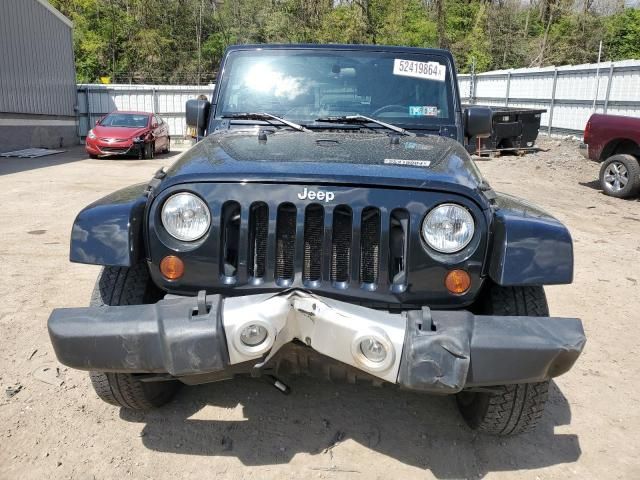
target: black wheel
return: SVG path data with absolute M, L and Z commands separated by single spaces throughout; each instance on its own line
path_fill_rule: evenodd
M 149 151 L 147 157 L 149 159 L 154 159 L 155 157 L 155 142 L 151 142 L 147 145 L 149 146 Z
M 147 145 L 146 143 L 139 146 L 138 151 L 137 158 L 140 160 L 147 158 L 146 153 L 147 155 Z
M 533 430 L 542 416 L 548 395 L 549 380 L 543 382 L 489 387 L 484 392 L 473 392 L 463 391 L 457 395 L 456 400 L 462 415 L 470 427 L 486 433 L 505 436 L 514 435 Z M 479 313 L 487 314 L 506 315 L 549 316 L 548 307 L 543 288 L 539 286 L 527 287 L 503 287 L 492 285 L 487 291 L 479 308 Z
M 167 141 L 166 146 L 163 151 L 165 154 L 170 152 L 170 141 L 171 141 L 170 137 L 167 137 Z
M 89 154 L 89 157 L 92 159 L 97 159 L 99 158 L 98 155 L 93 154 Z
M 601 166 L 599 177 L 601 186 L 605 194 L 619 198 L 628 198 L 637 194 L 640 190 L 640 165 L 638 161 L 634 156 L 626 154 L 617 154 L 606 159 Z
M 102 400 L 113 405 L 131 409 L 148 409 L 160 406 L 168 402 L 176 392 L 180 385 L 178 381 L 155 382 L 143 382 L 134 374 L 94 372 L 90 372 L 90 377 L 94 390 Z M 131 305 L 149 303 L 154 303 L 161 298 L 162 294 L 152 282 L 145 264 L 140 263 L 131 268 L 109 267 L 104 267 L 97 280 L 90 302 L 90 306 L 123 305 Z

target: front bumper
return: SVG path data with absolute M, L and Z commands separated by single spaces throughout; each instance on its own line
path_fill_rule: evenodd
M 87 138 L 85 142 L 85 148 L 88 154 L 103 156 L 112 156 L 137 155 L 144 146 L 144 142 L 137 142 L 130 140 L 121 142 L 113 141 L 109 142 L 98 139 L 91 139 Z
M 48 322 L 50 337 L 60 363 L 76 369 L 117 372 L 168 374 L 178 378 L 206 374 L 236 373 L 244 367 L 247 373 L 263 366 L 284 346 L 296 339 L 319 353 L 378 378 L 410 389 L 436 393 L 456 393 L 464 388 L 540 381 L 560 375 L 571 368 L 583 349 L 586 340 L 580 319 L 547 317 L 476 316 L 466 311 L 432 311 L 428 308 L 396 314 L 371 309 L 313 295 L 303 291 L 293 290 L 276 295 L 266 294 L 223 299 L 219 296 L 177 297 L 164 299 L 153 305 L 144 305 L 59 309 L 53 311 Z M 378 363 L 368 361 L 359 348 L 359 340 L 367 336 L 378 338 L 388 349 L 387 360 Z M 247 348 L 240 340 L 240 331 L 250 323 L 263 325 L 269 333 L 264 343 L 257 347 Z

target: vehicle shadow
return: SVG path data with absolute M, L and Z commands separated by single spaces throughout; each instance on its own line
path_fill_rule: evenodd
M 62 153 L 42 157 L 32 158 L 0 157 L 0 176 L 23 172 L 43 168 L 52 167 L 85 160 L 90 161 L 97 161 L 101 160 L 108 161 L 133 161 L 150 162 L 155 160 L 159 161 L 167 159 L 174 159 L 184 151 L 184 149 L 170 151 L 169 153 L 157 154 L 153 160 L 139 160 L 134 156 L 122 156 L 106 157 L 96 160 L 90 160 L 83 146 L 75 146 Z
M 585 182 L 578 182 L 580 185 L 585 187 L 590 188 L 599 192 L 603 195 L 606 196 L 606 195 L 602 189 L 601 185 L 599 180 L 593 180 L 595 181 Z M 636 196 L 632 198 L 621 199 L 624 201 L 640 201 L 640 196 Z M 608 198 L 615 199 L 615 197 L 608 197 L 607 195 Z
M 83 160 L 88 157 L 83 146 L 77 146 L 71 148 L 64 152 L 56 154 L 34 158 L 0 157 L 0 176 L 5 175 L 42 168 L 56 166 Z
M 599 180 L 592 180 L 594 181 L 584 182 L 577 182 L 582 186 L 587 187 L 595 190 L 602 191 L 602 188 Z
M 185 150 L 171 150 L 170 152 L 164 153 L 155 153 L 154 158 L 152 159 L 142 159 L 138 158 L 138 156 L 133 154 L 129 155 L 114 155 L 112 156 L 100 157 L 94 160 L 124 161 L 134 161 L 149 162 L 155 160 L 169 159 L 177 156 L 181 154 Z
M 267 384 L 255 379 L 243 378 L 228 382 L 185 388 L 170 405 L 148 413 L 121 409 L 120 416 L 123 420 L 144 423 L 141 435 L 143 444 L 151 450 L 189 455 L 234 456 L 247 466 L 288 463 L 297 453 L 309 453 L 318 456 L 317 468 L 322 469 L 332 464 L 333 455 L 343 441 L 352 440 L 376 452 L 390 457 L 407 465 L 430 470 L 437 478 L 457 478 L 482 477 L 491 472 L 541 468 L 557 464 L 574 462 L 582 455 L 578 438 L 575 434 L 555 434 L 555 426 L 569 424 L 571 419 L 569 404 L 560 390 L 552 383 L 547 411 L 536 431 L 516 437 L 502 438 L 482 435 L 469 429 L 463 422 L 452 397 L 427 396 L 394 388 L 330 383 L 298 376 L 291 383 L 292 393 L 286 396 Z M 358 465 L 342 466 L 357 471 Z M 214 412 L 211 405 L 222 409 Z

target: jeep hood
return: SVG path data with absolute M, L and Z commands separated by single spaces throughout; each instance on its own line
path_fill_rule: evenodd
M 167 172 L 160 189 L 173 185 L 200 181 L 290 183 L 322 185 L 340 184 L 385 187 L 445 190 L 476 197 L 489 188 L 462 145 L 450 139 L 433 135 L 417 136 L 397 136 L 380 133 L 308 132 L 280 130 L 259 136 L 259 128 L 250 130 L 229 130 L 212 134 L 201 141 L 184 154 Z

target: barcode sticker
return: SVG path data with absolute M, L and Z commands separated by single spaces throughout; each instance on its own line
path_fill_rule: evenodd
M 394 59 L 393 74 L 403 76 L 440 81 L 444 82 L 446 75 L 446 67 L 437 62 L 422 62 L 410 60 Z

